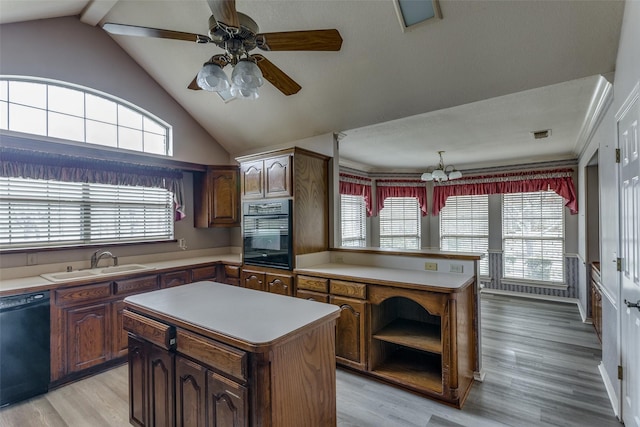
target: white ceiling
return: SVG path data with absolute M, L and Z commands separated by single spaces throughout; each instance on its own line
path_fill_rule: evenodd
M 618 0 L 598 1 L 458 1 L 440 0 L 443 19 L 422 24 L 403 33 L 392 0 L 236 0 L 237 9 L 256 20 L 262 32 L 338 28 L 344 40 L 341 52 L 260 52 L 302 86 L 300 93 L 286 97 L 266 82 L 257 101 L 235 100 L 225 104 L 216 94 L 186 89 L 203 63 L 221 50 L 217 47 L 172 40 L 119 36 L 111 37 L 160 83 L 228 152 L 236 154 L 333 132 L 341 132 L 340 158 L 373 170 L 418 170 L 437 163 L 437 150 L 445 150 L 445 162 L 463 168 L 576 158 L 579 153 L 578 139 L 599 75 L 614 71 L 624 3 Z M 82 14 L 84 23 L 112 22 L 207 34 L 209 10 L 205 0 L 17 0 L 0 0 L 0 23 Z M 530 131 L 552 128 L 552 137 L 534 143 Z

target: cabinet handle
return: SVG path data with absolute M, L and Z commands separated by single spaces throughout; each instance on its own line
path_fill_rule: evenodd
M 637 308 L 640 312 L 640 300 L 634 303 L 629 301 L 625 299 L 624 302 L 625 303 L 627 307 L 632 308 Z

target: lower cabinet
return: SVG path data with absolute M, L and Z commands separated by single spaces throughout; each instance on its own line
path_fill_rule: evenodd
M 101 303 L 83 307 L 72 308 L 63 310 L 67 320 L 68 341 L 67 356 L 67 373 L 74 373 L 108 361 L 111 357 L 110 338 L 111 324 L 111 303 Z
M 253 267 L 251 268 L 243 268 L 241 276 L 242 278 L 242 286 L 246 288 L 263 291 L 288 296 L 293 296 L 293 276 L 288 272 L 281 270 L 266 268 Z
M 175 404 L 176 408 L 176 422 L 178 426 L 184 426 L 205 427 L 206 404 L 207 398 L 206 392 L 207 376 L 207 369 L 199 364 L 183 357 L 177 355 L 176 360 L 176 400 Z
M 207 427 L 243 427 L 249 425 L 248 405 L 248 392 L 247 388 L 212 371 L 207 371 L 208 420 Z
M 113 301 L 112 306 L 112 314 L 113 324 L 115 325 L 115 329 L 112 335 L 112 354 L 114 358 L 126 356 L 128 349 L 128 335 L 126 331 L 123 327 L 123 320 L 124 300 Z
M 171 427 L 175 425 L 175 421 L 174 412 L 175 408 L 174 401 L 175 386 L 174 377 L 175 373 L 174 354 L 163 349 L 157 346 L 149 345 L 148 370 L 148 393 L 149 421 L 148 425 L 156 427 Z
M 474 319 L 476 294 L 474 290 L 475 282 L 453 292 L 444 287 L 442 292 L 393 286 L 393 284 L 367 284 L 348 281 L 301 275 L 296 276 L 296 297 L 334 304 L 340 307 L 340 316 L 336 324 L 336 362 L 391 383 L 459 407 L 464 403 L 473 382 L 473 373 L 477 366 L 476 337 L 474 330 Z

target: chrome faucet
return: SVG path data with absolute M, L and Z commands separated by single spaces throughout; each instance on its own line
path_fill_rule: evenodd
M 118 264 L 118 257 L 113 255 L 112 253 L 108 251 L 104 251 L 100 254 L 100 249 L 92 254 L 91 261 L 91 269 L 96 268 L 97 268 L 99 262 L 102 258 L 107 257 L 112 259 L 113 261 L 113 266 L 117 266 Z

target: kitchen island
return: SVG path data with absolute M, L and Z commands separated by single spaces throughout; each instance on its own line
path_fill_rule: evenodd
M 339 315 L 339 309 L 331 305 L 297 299 L 211 282 L 197 282 L 186 285 L 133 296 L 125 298 L 124 327 L 129 333 L 130 422 L 142 426 L 204 425 L 219 426 L 336 426 L 335 377 L 335 322 Z

